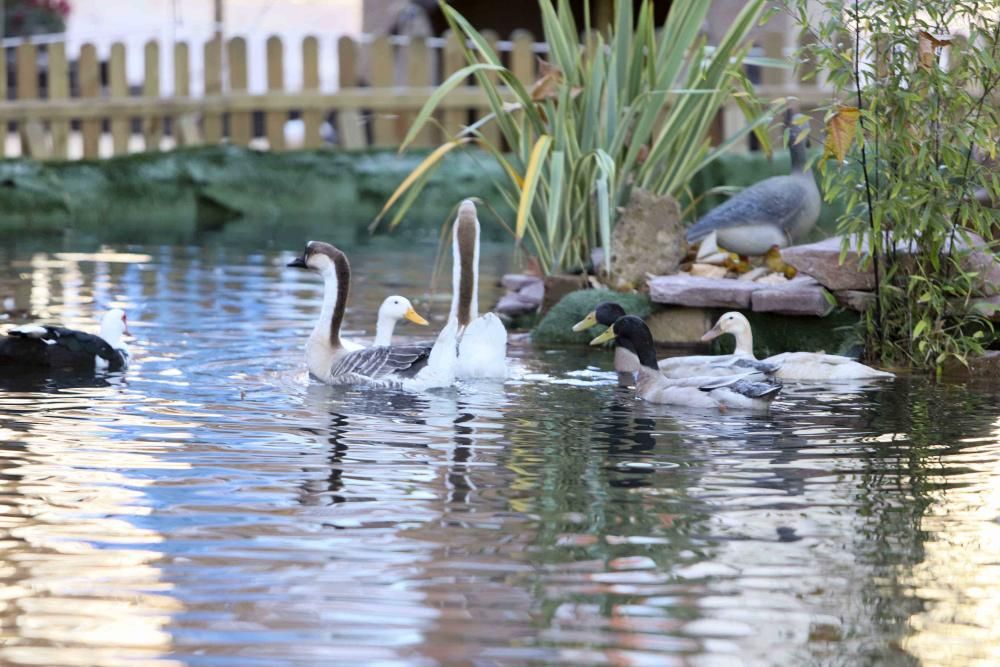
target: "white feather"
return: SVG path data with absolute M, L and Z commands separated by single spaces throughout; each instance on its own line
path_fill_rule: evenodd
M 486 313 L 469 324 L 462 336 L 458 346 L 458 363 L 456 371 L 457 377 L 468 379 L 505 379 L 507 375 L 506 357 L 507 331 L 498 316 L 493 313 Z

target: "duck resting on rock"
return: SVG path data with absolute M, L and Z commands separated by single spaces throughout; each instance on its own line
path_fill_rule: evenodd
M 751 185 L 707 213 L 687 230 L 686 237 L 689 243 L 708 242 L 708 238 L 714 234 L 715 246 L 746 256 L 762 256 L 773 246 L 783 248 L 802 238 L 815 226 L 820 212 L 821 197 L 813 175 L 805 170 L 807 158 L 805 140 L 799 140 L 803 126 L 792 122 L 786 116 L 786 124 L 788 128 L 791 171 L 789 175 L 773 176 Z
M 845 356 L 811 352 L 785 352 L 766 358 L 763 362 L 777 366 L 775 377 L 786 380 L 854 380 L 895 377 L 893 373 L 872 368 Z M 725 334 L 732 334 L 736 340 L 736 353 L 753 359 L 753 341 L 750 323 L 744 315 L 735 311 L 723 314 L 712 328 L 702 336 L 702 341 L 709 341 Z
M 606 331 L 592 340 L 590 345 L 598 345 L 614 339 L 618 346 L 628 349 L 636 361 L 636 395 L 646 401 L 683 407 L 717 409 L 722 410 L 729 408 L 760 410 L 767 410 L 781 388 L 780 384 L 770 380 L 760 380 L 761 374 L 752 372 L 721 377 L 693 377 L 682 380 L 665 378 L 658 368 L 652 336 L 647 326 L 640 318 L 633 316 L 624 316 L 615 321 Z
M 711 376 L 720 377 L 749 372 L 757 372 L 772 376 L 779 368 L 776 364 L 756 360 L 752 355 L 736 353 L 727 355 L 702 355 L 664 358 L 658 361 L 658 367 L 665 377 L 676 379 L 682 379 L 694 376 Z M 609 326 L 628 313 L 616 302 L 603 302 L 572 328 L 575 332 L 584 331 L 598 324 Z M 630 386 L 636 363 L 633 351 L 619 343 L 615 348 L 614 368 L 619 374 L 619 383 L 623 386 Z

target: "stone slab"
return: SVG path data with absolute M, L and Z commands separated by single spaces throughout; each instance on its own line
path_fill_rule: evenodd
M 701 337 L 714 324 L 711 310 L 698 308 L 668 307 L 657 310 L 647 317 L 645 321 L 650 330 L 656 344 L 683 346 L 702 346 Z
M 523 286 L 517 290 L 518 295 L 523 299 L 531 301 L 535 303 L 536 307 L 541 305 L 544 299 L 545 291 L 544 283 L 540 278 Z
M 825 317 L 833 308 L 833 304 L 828 299 L 828 292 L 816 281 L 808 277 L 798 277 L 781 286 L 769 286 L 753 292 L 751 299 L 752 308 L 753 312 L 764 312 L 788 315 Z
M 858 290 L 843 290 L 833 292 L 839 306 L 859 312 L 865 312 L 874 305 L 875 296 L 873 292 L 862 291 Z
M 833 291 L 848 290 L 874 290 L 874 274 L 870 265 L 867 269 L 861 270 L 858 253 L 852 251 L 847 254 L 843 265 L 839 263 L 840 258 L 841 236 L 837 236 L 815 243 L 788 247 L 781 250 L 782 259 L 803 273 L 814 278 L 823 286 Z
M 530 284 L 542 282 L 542 278 L 533 275 L 512 273 L 513 274 L 506 274 L 501 277 L 501 286 L 510 291 L 517 291 Z
M 762 287 L 754 283 L 729 279 L 716 279 L 696 277 L 684 274 L 652 277 L 648 282 L 651 300 L 656 303 L 705 308 L 721 308 L 750 309 L 751 294 Z
M 516 316 L 535 311 L 538 307 L 540 302 L 526 298 L 516 292 L 509 292 L 500 298 L 496 306 L 495 310 L 499 313 L 511 316 Z

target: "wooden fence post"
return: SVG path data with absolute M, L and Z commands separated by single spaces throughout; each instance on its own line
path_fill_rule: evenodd
M 302 42 L 303 74 L 303 92 L 318 93 L 320 88 L 319 55 L 319 43 L 317 38 L 313 36 L 306 36 Z M 319 148 L 322 144 L 322 139 L 320 131 L 320 127 L 323 120 L 323 112 L 318 109 L 308 109 L 302 111 L 302 117 L 304 128 L 303 147 L 311 149 Z
M 267 66 L 267 77 L 268 93 L 276 92 L 280 94 L 284 90 L 283 45 L 279 37 L 271 35 L 266 44 Z M 285 148 L 284 133 L 284 126 L 288 116 L 286 111 L 268 111 L 265 116 L 265 129 L 270 151 L 282 150 Z
M 69 98 L 69 79 L 68 64 L 65 49 L 65 43 L 51 43 L 48 47 L 48 99 L 53 100 L 64 100 Z M 68 159 L 69 122 L 65 120 L 53 120 L 50 124 L 50 128 L 52 144 L 52 157 L 59 159 Z
M 500 145 L 501 135 L 499 127 L 495 119 L 483 125 L 480 129 L 486 140 L 495 146 L 502 149 Z M 497 53 L 497 46 L 499 38 L 496 32 L 491 30 L 484 30 L 482 34 L 492 50 Z M 484 106 L 477 110 L 477 120 L 487 115 L 493 110 L 488 106 Z M 487 72 L 487 78 L 494 83 L 498 80 L 496 73 L 492 72 Z
M 337 112 L 337 119 L 339 140 L 342 148 L 353 149 L 364 148 L 367 143 L 360 113 L 353 110 L 341 110 Z M 338 79 L 340 89 L 356 88 L 358 84 L 357 59 L 357 46 L 353 39 L 343 35 L 338 42 Z
M 159 44 L 154 40 L 150 40 L 144 45 L 144 71 L 143 96 L 150 100 L 158 100 L 161 94 L 160 85 L 160 73 Z M 143 118 L 143 130 L 145 151 L 159 151 L 163 132 L 163 118 L 157 114 Z
M 413 87 L 421 87 L 430 86 L 432 82 L 429 59 L 429 51 L 425 37 L 413 37 L 405 48 L 406 72 L 406 86 Z M 433 145 L 438 134 L 437 130 L 430 125 L 426 125 L 415 138 L 412 145 L 416 147 L 427 147 Z M 409 131 L 418 111 L 410 111 L 400 115 L 400 121 L 397 125 L 397 134 L 396 143 L 401 143 Z
M 101 83 L 96 48 L 92 43 L 82 45 L 79 57 L 78 64 L 80 94 L 81 98 L 98 98 L 101 93 Z M 81 128 L 83 144 L 83 155 L 85 159 L 94 159 L 99 158 L 101 130 L 101 119 L 93 118 L 81 121 Z
M 206 96 L 216 96 L 222 94 L 222 56 L 221 52 L 222 46 L 221 41 L 216 37 L 205 43 L 204 50 L 204 88 Z M 203 130 L 204 141 L 209 144 L 216 144 L 221 141 L 223 133 L 222 114 L 215 112 L 203 114 Z
M 465 65 L 465 59 L 459 38 L 453 31 L 448 31 L 445 37 L 445 42 L 442 52 L 442 80 L 445 80 Z M 448 139 L 457 135 L 468 123 L 468 109 L 448 109 L 442 113 L 442 123 Z
M 126 74 L 126 55 L 124 43 L 116 42 L 111 45 L 108 67 L 109 88 L 110 96 L 115 99 L 122 99 L 128 96 L 128 88 Z M 112 155 L 123 155 L 129 153 L 129 141 L 131 133 L 131 118 L 115 113 L 110 120 L 110 127 L 112 139 Z
M 524 86 L 530 90 L 536 79 L 535 70 L 536 59 L 533 50 L 533 38 L 530 32 L 523 30 L 517 30 L 512 35 L 511 69 L 513 73 Z
M 380 35 L 372 42 L 369 61 L 371 84 L 373 88 L 383 89 L 385 95 L 390 96 L 395 83 L 394 78 L 394 50 L 386 35 Z M 395 125 L 394 120 L 390 112 L 384 110 L 373 112 L 374 116 L 373 125 L 373 145 L 379 147 L 393 146 L 395 139 Z
M 229 76 L 230 80 L 230 90 L 235 93 L 245 93 L 248 88 L 247 49 L 246 40 L 241 37 L 236 37 L 228 41 Z M 249 144 L 252 137 L 251 116 L 250 112 L 231 112 L 230 117 L 230 139 L 235 144 L 245 146 Z
M 32 44 L 25 42 L 17 46 L 15 55 L 16 75 L 16 95 L 18 100 L 32 100 L 38 98 L 38 83 L 37 48 Z M 49 153 L 45 140 L 44 130 L 38 118 L 20 118 L 18 122 L 22 156 L 46 159 Z

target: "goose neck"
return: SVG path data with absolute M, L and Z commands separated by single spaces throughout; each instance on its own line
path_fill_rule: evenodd
M 469 216 L 462 213 L 456 223 L 453 242 L 453 296 L 450 317 L 456 317 L 461 328 L 466 326 L 478 316 L 478 297 L 479 224 L 474 215 Z

